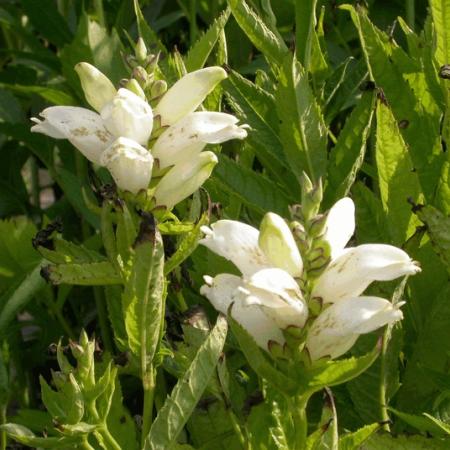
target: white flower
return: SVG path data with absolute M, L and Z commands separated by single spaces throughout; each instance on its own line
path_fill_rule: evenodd
M 120 137 L 109 147 L 102 153 L 100 163 L 107 167 L 119 188 L 125 190 L 136 193 L 143 189 L 147 189 L 151 178 L 153 163 L 153 158 L 149 151 L 134 141 L 124 137 Z
M 264 330 L 271 329 L 271 339 L 281 344 L 285 341 L 280 331 L 290 325 L 301 327 L 305 324 L 308 314 L 307 307 L 297 283 L 290 273 L 282 268 L 274 266 L 273 261 L 276 257 L 269 258 L 270 253 L 282 246 L 290 258 L 294 254 L 293 261 L 301 264 L 294 239 L 282 235 L 287 231 L 279 221 L 288 227 L 281 218 L 274 215 L 267 220 L 281 226 L 281 232 L 275 236 L 276 242 L 274 246 L 266 241 L 271 237 L 267 236 L 260 240 L 264 243 L 265 250 L 259 245 L 260 237 L 260 232 L 255 228 L 237 221 L 227 220 L 222 220 L 212 224 L 211 228 L 205 227 L 201 228 L 206 237 L 199 242 L 211 250 L 233 262 L 243 275 L 239 280 L 234 290 L 222 288 L 224 277 L 232 275 L 222 274 L 213 279 L 208 278 L 209 282 L 207 286 L 202 286 L 201 292 L 209 298 L 213 305 L 235 303 L 232 312 L 233 316 L 239 321 L 263 348 L 267 349 L 268 340 L 261 342 L 265 335 L 261 334 L 255 335 L 253 327 L 248 329 L 244 323 L 247 319 L 237 314 L 237 310 L 242 315 L 248 313 L 254 318 L 256 313 L 260 317 L 264 317 Z M 298 274 L 298 268 L 294 263 L 286 265 L 294 274 Z M 274 323 L 279 329 L 279 335 L 275 334 L 273 330 Z M 222 289 L 212 289 L 218 285 Z M 251 310 L 244 308 L 254 306 Z M 268 248 L 269 255 L 265 253 Z
M 355 343 L 359 335 L 371 332 L 387 324 L 391 324 L 402 319 L 403 315 L 399 308 L 403 303 L 392 304 L 387 300 L 376 297 L 363 297 L 347 298 L 330 306 L 321 313 L 308 331 L 306 346 L 313 361 L 325 357 L 337 358 L 347 352 Z
M 32 119 L 36 124 L 32 127 L 30 131 L 46 134 L 55 138 L 66 138 L 91 161 L 100 165 L 100 158 L 103 151 L 116 139 L 123 136 L 140 143 L 146 143 L 151 131 L 153 123 L 151 107 L 142 99 L 130 91 L 122 88 L 117 92 L 115 97 L 103 107 L 100 114 L 94 112 L 85 108 L 65 106 L 56 106 L 47 108 L 40 114 L 44 120 Z
M 213 90 L 218 83 L 227 77 L 225 70 L 220 67 L 214 66 L 195 71 L 187 74 L 179 80 L 167 91 L 159 102 L 155 109 L 155 116 L 160 115 L 162 125 L 172 125 L 190 113 L 196 110 L 204 100 L 209 93 Z
M 189 196 L 197 190 L 209 177 L 218 160 L 215 154 L 211 152 L 202 152 L 194 157 L 190 160 L 181 162 L 170 169 L 162 178 L 157 185 L 154 195 L 157 205 L 164 205 L 169 211 L 176 204 Z
M 237 126 L 238 119 L 233 115 L 217 112 L 194 112 L 187 115 L 163 132 L 157 140 L 152 148 L 152 153 L 155 159 L 159 159 L 159 168 L 162 169 L 190 159 L 197 154 L 200 153 L 207 144 L 216 144 L 224 142 L 231 139 L 244 139 L 248 134 L 243 126 Z

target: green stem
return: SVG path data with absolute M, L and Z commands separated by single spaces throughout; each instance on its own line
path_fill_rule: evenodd
M 153 408 L 154 398 L 156 383 L 155 384 L 156 375 L 154 370 L 152 366 L 150 366 L 150 369 L 147 374 L 143 376 L 144 398 L 143 412 L 142 415 L 143 421 L 142 425 L 141 446 L 143 449 L 145 446 L 145 441 L 149 432 L 152 423 L 153 415 Z
M 94 295 L 101 333 L 102 338 L 105 350 L 112 354 L 113 351 L 113 343 L 109 326 L 107 312 L 106 308 L 105 301 L 101 287 L 94 287 Z
M 196 0 L 190 0 L 189 7 L 189 14 L 190 20 L 189 19 L 190 30 L 190 41 L 191 45 L 195 43 L 197 39 L 198 30 L 196 20 Z
M 309 398 L 307 395 L 302 396 L 300 395 L 295 397 L 291 403 L 291 414 L 294 427 L 294 434 L 295 438 L 294 443 L 293 450 L 304 450 L 306 447 L 307 436 L 308 426 L 306 408 Z
M 111 434 L 105 424 L 105 426 L 101 428 L 100 428 L 98 432 L 106 445 L 107 449 L 114 450 L 122 450 L 118 443 L 117 442 Z
M 94 447 L 91 446 L 88 441 L 88 437 L 86 435 L 83 439 L 82 444 L 82 448 L 88 450 L 95 450 Z
M 6 450 L 7 446 L 7 435 L 5 431 L 1 431 L 0 436 L 0 450 Z M 5 424 L 7 419 L 6 414 L 6 405 L 2 405 L 0 408 L 0 425 L 1 425 Z
M 76 340 L 76 336 L 72 329 L 64 317 L 60 309 L 56 307 L 54 312 L 57 319 L 69 338 L 74 341 Z
M 33 155 L 30 158 L 30 163 L 31 185 L 31 194 L 32 202 L 35 207 L 39 209 L 40 207 L 40 197 L 39 176 L 38 167 L 36 159 Z
M 236 417 L 230 407 L 228 407 L 227 410 L 228 416 L 231 422 L 234 431 L 243 449 L 247 450 L 248 448 L 248 444 Z
M 415 0 L 406 0 L 406 21 L 409 27 L 414 31 L 415 25 Z
M 103 4 L 103 0 L 94 0 L 94 5 L 98 21 L 101 26 L 104 27 L 106 26 L 104 11 Z
M 379 396 L 379 400 L 381 420 L 384 422 L 382 429 L 390 433 L 389 418 L 387 404 L 386 392 L 387 380 L 388 376 L 386 364 L 386 356 L 388 344 L 390 333 L 389 327 L 386 327 L 386 329 L 384 332 L 382 342 L 382 346 L 380 358 L 380 377 Z

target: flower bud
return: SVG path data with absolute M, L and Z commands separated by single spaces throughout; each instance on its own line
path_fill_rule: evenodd
M 147 49 L 144 40 L 140 37 L 139 37 L 136 44 L 135 49 L 135 54 L 137 59 L 141 64 L 146 60 L 147 56 Z
M 175 83 L 166 93 L 155 108 L 155 115 L 161 115 L 163 125 L 172 125 L 186 115 L 196 110 L 206 97 L 215 87 L 218 83 L 227 77 L 225 70 L 220 67 L 215 66 L 198 70 L 187 74 Z
M 132 92 L 138 96 L 145 101 L 146 99 L 145 93 L 136 79 L 133 78 L 129 80 L 128 79 L 124 86 L 126 89 Z
M 151 87 L 150 92 L 151 98 L 155 98 L 159 97 L 164 94 L 167 90 L 167 84 L 165 80 L 156 80 Z
M 218 162 L 216 155 L 211 152 L 202 152 L 192 159 L 176 165 L 165 174 L 157 186 L 154 195 L 157 205 L 164 205 L 169 210 L 173 208 L 176 204 L 189 196 L 199 188 L 209 177 L 214 167 Z
M 85 62 L 82 62 L 75 65 L 75 70 L 78 74 L 87 102 L 97 111 L 100 112 L 104 106 L 114 98 L 117 92 L 111 81 L 101 72 L 96 68 L 90 64 Z
M 293 236 L 287 224 L 278 214 L 268 212 L 264 217 L 261 223 L 259 238 L 259 245 L 269 260 L 273 265 L 286 271 L 291 275 L 295 277 L 300 277 L 303 269 L 303 264 L 301 256 L 296 244 Z
M 120 137 L 102 154 L 101 163 L 108 168 L 118 187 L 123 190 L 129 191 L 135 194 L 142 189 L 147 189 L 150 181 L 153 164 L 153 158 L 149 152 L 144 148 L 131 139 Z
M 112 101 L 105 105 L 101 112 L 101 116 L 108 131 L 115 136 L 125 137 L 133 140 L 142 145 L 146 144 L 150 136 L 153 125 L 153 117 L 152 110 L 149 104 L 131 91 L 122 87 Z

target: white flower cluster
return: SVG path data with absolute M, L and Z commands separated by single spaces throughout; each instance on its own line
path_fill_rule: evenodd
M 49 107 L 40 113 L 43 120 L 32 118 L 35 124 L 30 131 L 42 133 L 57 139 L 67 139 L 89 160 L 108 169 L 120 189 L 135 193 L 148 187 L 153 174 L 162 175 L 153 194 L 157 205 L 164 205 L 169 209 L 198 189 L 209 176 L 217 161 L 215 154 L 209 151 L 201 152 L 207 144 L 217 144 L 232 139 L 243 139 L 248 135 L 244 126 L 237 126 L 238 119 L 232 115 L 218 112 L 196 111 L 206 97 L 228 74 L 220 67 L 210 67 L 189 73 L 176 82 L 162 97 L 153 110 L 144 95 L 140 96 L 126 88 L 115 89 L 112 83 L 104 74 L 88 63 L 80 63 L 76 66 L 87 101 L 97 112 L 80 107 L 62 106 Z M 156 121 L 164 130 L 149 149 L 148 144 Z
M 325 357 L 337 358 L 349 350 L 360 335 L 402 319 L 401 302 L 395 305 L 383 298 L 361 295 L 372 281 L 392 280 L 399 277 L 417 273 L 421 269 L 404 251 L 393 246 L 380 244 L 369 244 L 345 248 L 355 230 L 354 205 L 350 198 L 343 198 L 334 205 L 327 215 L 323 239 L 329 244 L 331 251 L 331 260 L 318 278 L 312 281 L 312 290 L 307 295 L 300 289 L 298 281 L 304 270 L 302 257 L 290 228 L 281 217 L 269 212 L 263 219 L 261 230 L 237 221 L 222 220 L 202 229 L 206 237 L 199 242 L 214 252 L 233 262 L 243 275 L 220 274 L 213 278 L 208 276 L 204 277 L 206 283 L 201 289 L 201 293 L 206 296 L 217 310 L 225 314 L 232 303 L 232 315 L 254 338 L 259 346 L 267 350 L 271 340 L 283 345 L 285 341 L 282 331 L 290 326 L 301 327 L 308 326 L 305 346 L 312 361 Z M 319 315 L 314 318 L 307 303 L 312 299 L 318 300 L 323 306 Z

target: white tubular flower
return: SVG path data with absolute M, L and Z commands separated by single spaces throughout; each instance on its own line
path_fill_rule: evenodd
M 169 211 L 178 203 L 192 194 L 207 180 L 218 160 L 215 154 L 211 152 L 202 152 L 191 160 L 183 162 L 173 167 L 164 175 L 157 185 L 154 195 L 157 205 L 165 206 Z
M 216 144 L 224 142 L 231 139 L 243 139 L 247 136 L 247 132 L 243 126 L 237 126 L 238 119 L 233 115 L 217 112 L 208 112 L 194 112 L 187 115 L 166 130 L 157 140 L 152 149 L 153 157 L 159 160 L 159 168 L 162 169 L 190 159 L 197 154 L 202 151 L 206 144 Z
M 146 145 L 151 133 L 153 125 L 153 116 L 151 107 L 147 102 L 134 93 L 127 89 L 121 88 L 110 102 L 105 105 L 100 112 L 105 126 L 112 135 L 132 139 L 142 145 Z
M 261 269 L 269 268 L 270 264 L 266 257 L 258 245 L 259 232 L 256 228 L 238 221 L 228 220 L 221 220 L 208 227 L 204 225 L 201 229 L 206 236 L 198 242 L 205 246 L 215 253 L 225 258 L 233 263 L 240 271 L 244 276 L 249 277 Z
M 31 118 L 36 124 L 31 129 L 32 132 L 38 132 L 54 138 L 60 139 L 64 138 L 69 140 L 85 157 L 96 164 L 100 164 L 100 157 L 103 151 L 113 142 L 114 138 L 112 134 L 105 128 L 103 121 L 100 116 L 94 112 L 84 108 L 65 106 L 55 106 L 44 109 L 40 114 L 43 119 Z
M 331 256 L 332 260 L 336 259 L 342 252 L 354 233 L 355 229 L 355 207 L 353 201 L 349 197 L 345 197 L 335 203 L 327 214 L 325 229 L 326 229 L 324 237 L 330 245 L 331 249 Z
M 299 251 L 291 231 L 282 217 L 274 213 L 267 213 L 264 217 L 260 225 L 259 246 L 263 251 L 273 266 L 283 269 L 291 275 L 295 277 L 300 277 L 303 270 L 303 262 Z
M 187 74 L 179 80 L 167 91 L 159 102 L 154 111 L 154 115 L 160 115 L 162 125 L 172 125 L 188 114 L 196 110 L 206 97 L 215 87 L 218 83 L 227 77 L 225 70 L 220 67 L 214 66 L 195 71 Z
M 393 246 L 381 244 L 365 244 L 357 247 L 344 250 L 341 255 L 331 263 L 317 281 L 312 293 L 312 297 L 320 297 L 324 303 L 333 303 L 338 302 L 345 298 L 358 296 L 374 281 L 386 281 L 395 279 L 402 276 L 414 274 L 420 272 L 420 267 L 402 250 Z
M 96 111 L 100 112 L 103 107 L 115 97 L 116 93 L 116 89 L 110 80 L 100 71 L 89 63 L 81 62 L 74 67 L 78 75 L 87 101 Z
M 268 317 L 258 305 L 246 303 L 246 292 L 242 290 L 243 286 L 241 277 L 229 274 L 220 274 L 214 278 L 207 276 L 204 277 L 206 284 L 201 287 L 200 293 L 209 299 L 212 304 L 217 310 L 226 315 L 230 304 L 234 302 L 231 312 L 233 318 L 251 334 L 259 346 L 268 351 L 268 341 L 274 341 L 283 344 L 284 340 L 283 334 L 277 324 L 269 317 Z
M 153 164 L 153 158 L 147 149 L 130 139 L 124 137 L 120 137 L 107 149 L 102 153 L 100 163 L 107 167 L 119 188 L 123 190 L 129 191 L 135 194 L 143 189 L 147 189 L 150 181 Z
M 326 308 L 314 322 L 309 331 L 306 342 L 306 346 L 313 361 L 325 357 L 337 358 L 347 352 L 355 343 L 359 335 L 371 332 L 387 324 L 391 324 L 404 318 L 399 308 L 403 303 L 393 305 L 387 300 L 376 297 L 360 297 L 356 298 L 347 298 Z

